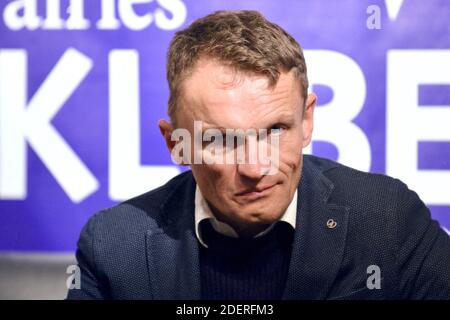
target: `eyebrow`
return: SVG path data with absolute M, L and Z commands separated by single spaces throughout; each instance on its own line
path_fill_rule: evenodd
M 275 124 L 284 123 L 288 125 L 292 125 L 294 123 L 293 114 L 287 114 L 285 113 L 279 117 L 276 117 L 275 119 L 265 122 L 267 123 L 260 128 L 254 128 L 257 129 L 268 129 Z M 203 134 L 206 130 L 213 129 L 215 129 L 220 131 L 224 134 L 225 134 L 227 129 L 234 129 L 232 130 L 241 129 L 246 130 L 251 128 L 244 129 L 242 128 L 226 128 L 222 126 L 206 125 L 204 123 L 202 130 Z
M 267 123 L 269 124 L 264 127 L 267 129 L 276 124 L 280 124 L 293 125 L 294 121 L 294 114 L 292 113 L 284 113 Z

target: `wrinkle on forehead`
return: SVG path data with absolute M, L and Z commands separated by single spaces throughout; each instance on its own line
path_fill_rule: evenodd
M 236 128 L 258 127 L 258 122 L 267 122 L 269 118 L 273 118 L 282 113 L 286 115 L 295 113 L 297 105 L 301 105 L 301 94 L 298 81 L 291 72 L 281 73 L 277 85 L 270 87 L 268 78 L 263 76 L 240 73 L 229 67 L 210 61 L 203 64 L 199 64 L 197 68 L 189 78 L 185 80 L 182 103 L 185 107 L 183 113 L 190 113 L 191 120 L 201 120 L 219 127 Z

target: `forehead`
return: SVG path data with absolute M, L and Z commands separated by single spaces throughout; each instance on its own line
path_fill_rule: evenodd
M 228 128 L 252 128 L 265 127 L 271 122 L 282 121 L 278 119 L 292 118 L 299 114 L 303 103 L 299 80 L 295 78 L 293 72 L 282 72 L 275 86 L 270 87 L 268 79 L 263 76 L 239 72 L 212 59 L 203 59 L 199 60 L 190 76 L 185 79 L 182 84 L 181 109 L 177 117 L 192 120 L 201 120 L 207 125 Z

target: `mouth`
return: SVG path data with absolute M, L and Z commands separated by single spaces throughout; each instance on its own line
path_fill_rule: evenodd
M 243 199 L 249 200 L 253 200 L 261 198 L 266 196 L 270 194 L 270 193 L 276 185 L 277 184 L 273 184 L 273 185 L 251 188 L 247 189 L 236 194 L 237 197 Z

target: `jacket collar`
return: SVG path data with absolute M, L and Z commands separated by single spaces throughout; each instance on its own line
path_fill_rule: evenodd
M 290 264 L 283 299 L 322 299 L 326 297 L 334 281 L 343 257 L 347 228 L 349 208 L 341 205 L 328 202 L 335 185 L 322 173 L 328 169 L 316 164 L 312 156 L 304 156 L 302 175 L 298 190 L 296 227 Z M 195 234 L 194 208 L 195 186 L 195 180 L 190 172 L 184 174 L 160 206 L 161 222 L 158 227 L 153 227 L 147 231 L 146 238 L 148 268 L 150 275 L 153 299 L 201 299 L 199 253 L 199 244 Z

